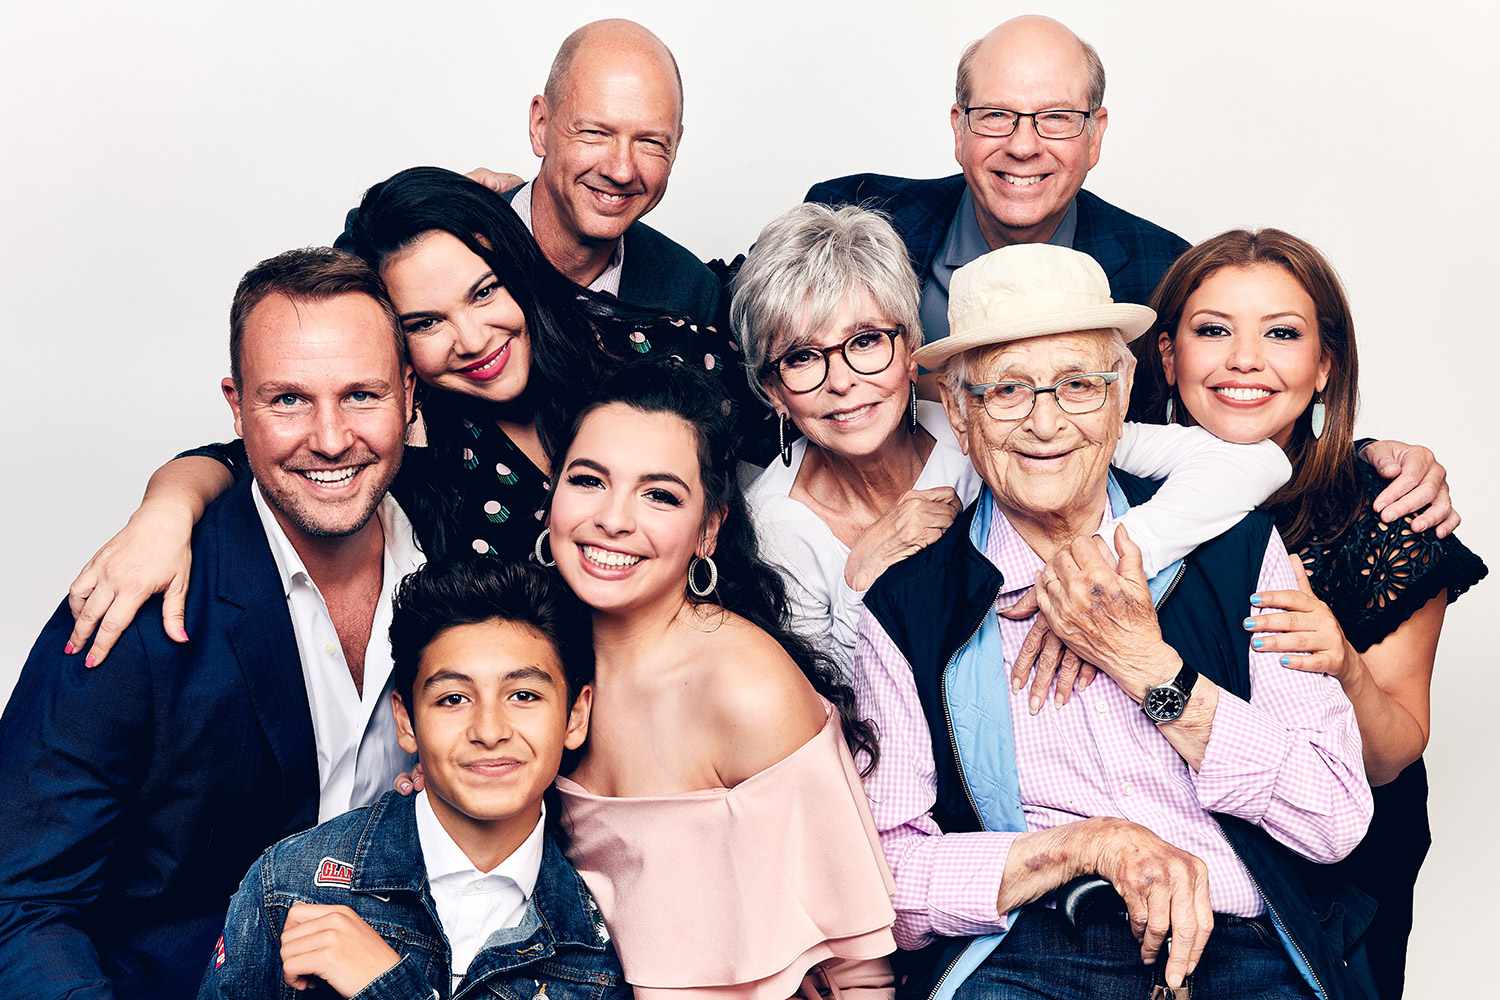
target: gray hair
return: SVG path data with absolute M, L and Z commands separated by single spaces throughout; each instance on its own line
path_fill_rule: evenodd
M 1082 46 L 1087 74 L 1087 110 L 1093 112 L 1103 106 L 1106 83 L 1105 69 L 1097 51 L 1093 46 L 1080 38 L 1078 43 Z M 966 47 L 959 60 L 956 77 L 955 92 L 956 102 L 960 108 L 967 108 L 972 95 L 972 63 L 984 39 L 974 40 Z M 1089 127 L 1093 128 L 1093 120 L 1089 119 Z
M 890 319 L 905 327 L 907 350 L 915 350 L 923 342 L 918 311 L 919 286 L 904 244 L 882 213 L 852 205 L 837 209 L 810 203 L 796 206 L 767 225 L 759 235 L 734 282 L 730 313 L 731 325 L 739 339 L 751 389 L 766 399 L 761 379 L 773 349 L 783 351 L 808 340 L 829 321 L 850 295 L 865 290 Z
M 938 372 L 943 389 L 962 409 L 967 407 L 970 396 L 965 387 L 968 382 L 968 359 L 971 355 L 990 350 L 1002 345 L 988 345 L 961 352 L 951 357 Z M 1128 403 L 1137 360 L 1119 330 L 1110 329 L 1103 331 L 1110 334 L 1110 346 L 1116 357 L 1112 369 L 1122 372 L 1120 400 Z M 1129 407 L 1121 406 L 1122 414 Z

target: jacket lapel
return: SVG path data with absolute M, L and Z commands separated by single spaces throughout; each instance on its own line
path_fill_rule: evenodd
M 1077 196 L 1078 212 L 1077 228 L 1074 239 L 1074 248 L 1093 257 L 1110 279 L 1113 288 L 1115 278 L 1129 263 L 1128 251 L 1116 232 L 1102 223 L 1096 204 L 1098 199 L 1087 191 L 1081 190 Z
M 306 688 L 286 599 L 258 514 L 252 502 L 249 479 L 237 485 L 226 499 L 220 530 L 218 598 L 240 609 L 228 632 L 252 705 L 284 777 L 289 801 L 310 804 L 312 816 L 316 820 L 319 786 L 316 748 Z

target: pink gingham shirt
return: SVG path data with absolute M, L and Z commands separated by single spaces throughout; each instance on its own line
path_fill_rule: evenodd
M 1373 809 L 1353 709 L 1334 679 L 1281 667 L 1276 654 L 1251 651 L 1249 666 L 1254 695 L 1249 703 L 1221 690 L 1202 766 L 1195 774 L 1133 701 L 1104 673 L 1060 709 L 1050 697 L 1037 716 L 1029 715 L 1029 686 L 1009 695 L 1020 793 L 1029 832 L 1091 817 L 1112 816 L 1131 820 L 1207 863 L 1214 911 L 1250 917 L 1264 912 L 1261 898 L 1209 812 L 1231 814 L 1258 825 L 1274 838 L 1315 862 L 1331 863 L 1347 855 L 1364 835 Z M 936 936 L 968 936 L 1004 931 L 1007 921 L 996 905 L 1009 850 L 1020 833 L 986 832 L 944 834 L 930 814 L 937 794 L 930 736 L 909 665 L 877 621 L 865 610 L 860 621 L 853 680 L 861 712 L 879 727 L 880 763 L 864 782 L 895 885 L 896 940 L 903 949 L 921 948 Z M 995 608 L 1009 607 L 1032 585 L 1043 563 L 996 508 L 985 553 L 1005 577 Z M 1273 531 L 1261 568 L 1258 590 L 1296 589 L 1284 546 Z M 1012 662 L 1032 623 L 999 618 L 1005 661 Z M 1009 686 L 1006 664 L 994 664 L 994 683 Z

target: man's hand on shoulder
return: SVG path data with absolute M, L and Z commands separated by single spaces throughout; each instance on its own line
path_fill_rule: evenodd
M 525 180 L 516 174 L 496 171 L 483 167 L 476 167 L 465 174 L 466 177 L 481 184 L 497 193 L 502 194 L 526 184 Z
M 297 990 L 309 989 L 316 979 L 324 981 L 342 997 L 351 998 L 398 964 L 402 959 L 375 931 L 348 907 L 297 903 L 290 908 L 281 937 L 281 958 L 285 983 Z
M 1461 522 L 1460 515 L 1453 509 L 1444 466 L 1438 463 L 1432 451 L 1424 447 L 1396 441 L 1381 440 L 1370 443 L 1358 453 L 1360 458 L 1375 468 L 1380 475 L 1391 481 L 1375 500 L 1372 507 L 1384 523 L 1391 523 L 1416 512 L 1422 512 L 1410 522 L 1412 530 L 1419 533 L 1435 527 L 1437 537 L 1442 538 L 1452 533 Z

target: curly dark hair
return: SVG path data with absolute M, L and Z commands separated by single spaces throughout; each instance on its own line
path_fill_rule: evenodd
M 723 511 L 713 558 L 718 570 L 717 586 L 712 596 L 703 599 L 687 590 L 687 599 L 694 604 L 715 604 L 753 623 L 782 646 L 819 694 L 836 707 L 850 751 L 867 758 L 866 773 L 874 767 L 879 757 L 874 724 L 858 716 L 853 689 L 834 662 L 788 626 L 790 615 L 785 583 L 780 573 L 760 556 L 755 532 L 738 478 L 738 454 L 734 406 L 720 385 L 698 369 L 671 358 L 647 360 L 621 368 L 603 382 L 574 419 L 550 457 L 554 469 L 560 466 L 586 416 L 605 405 L 623 404 L 644 413 L 667 413 L 681 418 L 696 431 L 700 477 L 705 491 L 705 513 Z

